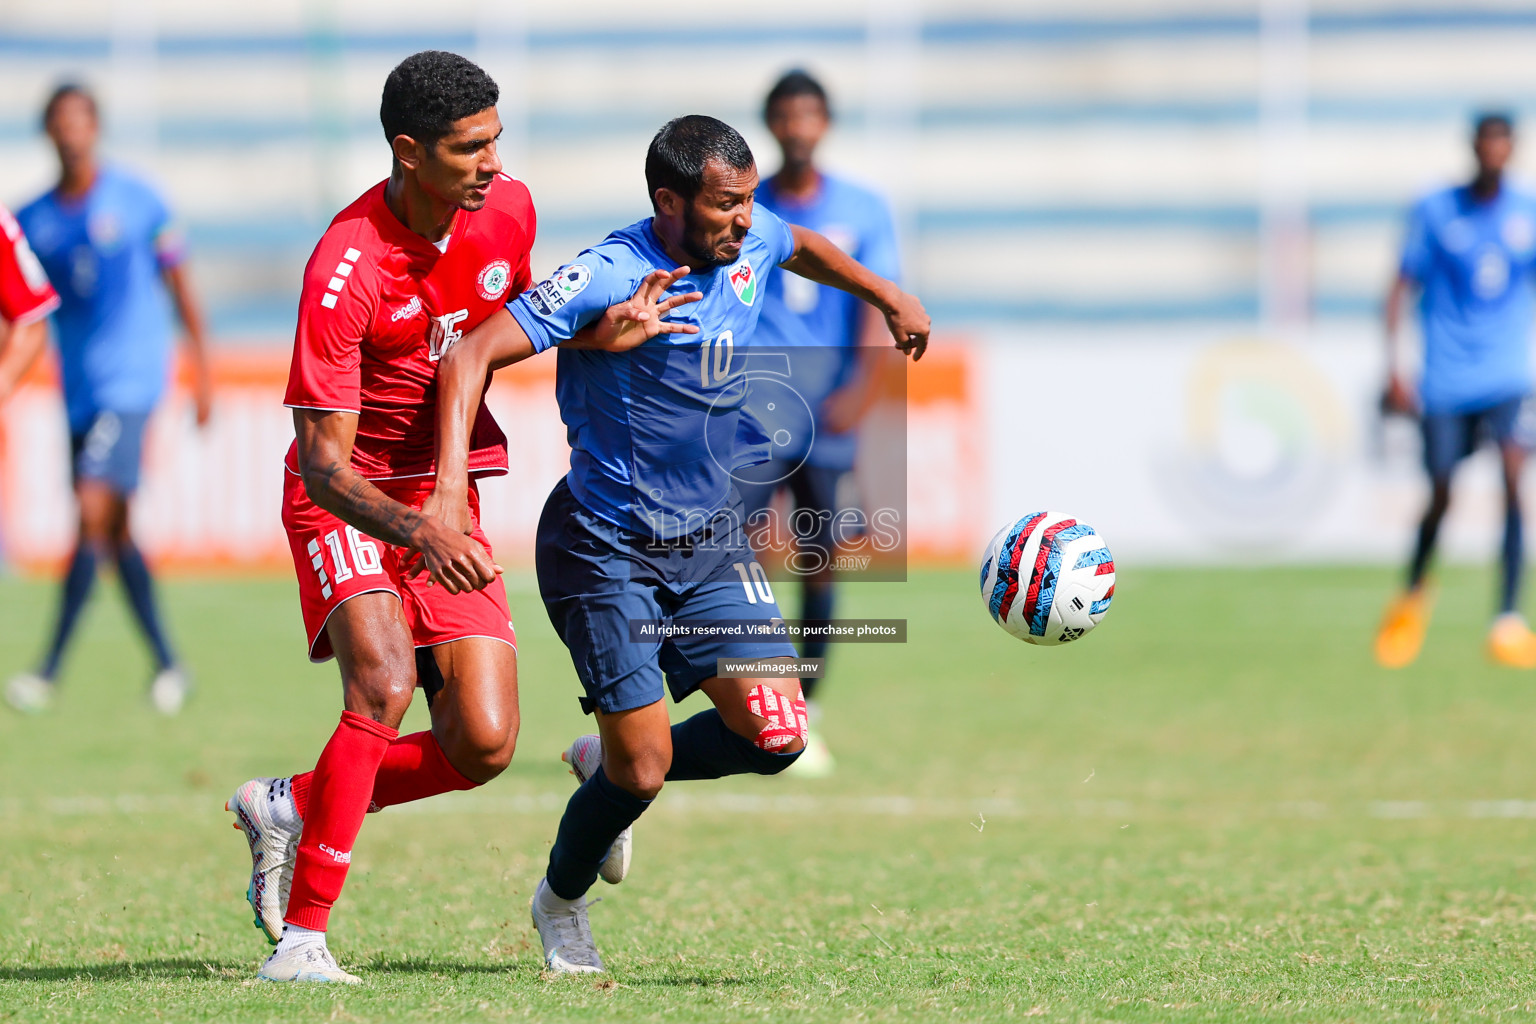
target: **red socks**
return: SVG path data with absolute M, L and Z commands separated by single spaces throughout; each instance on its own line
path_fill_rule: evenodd
M 472 789 L 480 785 L 464 776 L 449 762 L 435 738 L 429 730 L 401 737 L 390 745 L 376 777 L 372 800 L 377 809 L 419 800 L 447 792 Z
M 372 810 L 423 799 L 446 792 L 472 789 L 480 785 L 464 776 L 450 763 L 430 730 L 400 737 L 390 744 L 377 771 L 372 796 Z M 292 776 L 291 793 L 299 815 L 307 820 L 307 807 L 313 771 Z
M 320 931 L 326 931 L 330 909 L 340 895 L 351 860 L 352 848 L 370 803 L 380 763 L 398 734 L 397 730 L 345 710 L 336 730 L 325 747 L 313 772 L 304 781 L 302 803 L 296 786 L 295 801 L 304 819 L 285 922 L 297 926 Z

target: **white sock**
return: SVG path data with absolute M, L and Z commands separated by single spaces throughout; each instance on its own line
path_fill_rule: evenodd
M 277 946 L 273 955 L 286 954 L 302 946 L 317 944 L 323 948 L 326 944 L 326 932 L 322 931 L 309 929 L 285 923 Z
M 290 831 L 302 830 L 303 821 L 297 810 L 292 794 L 291 778 L 279 778 L 270 783 L 267 796 L 270 812 L 275 823 L 280 827 Z
M 566 900 L 555 894 L 546 879 L 539 887 L 537 891 L 537 897 L 541 905 L 547 910 L 567 910 L 573 907 L 583 906 L 585 900 L 584 896 L 574 900 Z

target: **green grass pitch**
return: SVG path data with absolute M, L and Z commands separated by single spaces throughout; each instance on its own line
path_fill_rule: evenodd
M 29 721 L 0 710 L 0 1020 L 327 1021 L 425 1020 L 648 1021 L 996 1020 L 1228 1021 L 1531 1020 L 1536 1008 L 1536 674 L 1491 668 L 1480 650 L 1493 586 L 1483 572 L 1447 572 L 1426 654 L 1412 669 L 1389 675 L 1369 662 L 1369 637 L 1394 578 L 1382 569 L 1123 571 L 1116 604 L 1100 631 L 1072 647 L 1048 650 L 1020 645 L 986 619 L 970 573 L 916 573 L 910 583 L 849 587 L 842 614 L 909 618 L 909 644 L 836 649 L 824 726 L 842 767 L 831 781 L 745 779 L 673 785 L 638 826 L 635 872 L 592 910 L 593 928 L 612 971 L 606 980 L 543 978 L 525 907 L 571 785 L 557 754 L 584 725 L 569 664 L 524 576 L 511 581 L 522 646 L 523 736 L 511 770 L 484 790 L 370 817 L 333 925 L 331 948 L 367 981 L 355 990 L 259 985 L 251 977 L 266 949 L 242 899 L 248 856 L 221 803 L 241 780 L 310 766 L 338 714 L 335 668 L 307 664 L 290 582 L 178 581 L 164 587 L 173 625 L 201 689 L 180 719 L 157 719 L 142 700 L 149 665 L 110 586 L 91 605 L 55 712 Z M 0 674 L 30 663 L 53 602 L 51 586 L 0 582 Z

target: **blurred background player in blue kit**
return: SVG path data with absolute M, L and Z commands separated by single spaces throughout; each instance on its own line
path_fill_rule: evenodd
M 793 274 L 771 275 L 753 346 L 793 347 L 790 383 L 810 408 L 813 422 L 788 430 L 788 444 L 775 444 L 771 462 L 735 472 L 748 519 L 770 506 L 779 490 L 787 491 L 792 504 L 788 520 L 802 547 L 813 545 L 830 557 L 837 550 L 831 524 L 851 489 L 857 446 L 857 426 L 874 399 L 873 365 L 867 356 L 888 347 L 888 332 L 880 313 L 848 293 Z M 887 204 L 873 192 L 824 171 L 815 164 L 815 152 L 831 123 L 830 104 L 824 87 L 804 70 L 787 72 L 766 95 L 764 119 L 781 150 L 781 170 L 761 184 L 755 202 L 789 222 L 815 230 L 879 276 L 899 282 L 899 263 L 894 225 Z M 836 575 L 829 561 L 818 557 L 802 576 L 801 618 L 809 627 L 832 619 Z M 811 777 L 830 775 L 835 763 L 818 729 L 817 678 L 802 678 L 811 727 L 805 750 L 790 772 Z M 824 639 L 810 638 L 799 644 L 803 659 L 825 659 L 828 645 Z
M 53 321 L 71 441 L 72 478 L 79 509 L 78 540 L 64 579 L 56 622 L 38 670 L 13 677 L 4 693 L 9 704 L 24 712 L 40 712 L 51 703 L 62 656 L 103 561 L 113 562 L 156 663 L 149 698 L 160 713 L 176 714 L 185 700 L 188 684 L 171 649 L 159 616 L 150 569 L 129 534 L 129 499 L 137 488 L 145 426 L 166 387 L 172 352 L 172 304 L 185 328 L 199 426 L 209 418 L 210 392 L 202 318 L 183 271 L 183 244 L 167 207 L 152 187 L 123 169 L 97 161 L 99 119 L 95 98 L 80 85 L 63 84 L 52 93 L 44 109 L 43 124 L 60 162 L 58 185 L 20 210 L 17 217 L 62 301 Z
M 1420 414 L 1431 495 L 1419 529 L 1404 593 L 1391 604 L 1375 642 L 1376 659 L 1386 667 L 1404 667 L 1418 657 L 1432 605 L 1425 575 L 1450 498 L 1453 469 L 1484 441 L 1493 441 L 1500 451 L 1506 502 L 1498 612 L 1488 636 L 1488 655 L 1498 663 L 1524 668 L 1536 668 L 1536 638 L 1517 609 L 1523 566 L 1523 536 L 1519 484 L 1529 438 L 1522 416 L 1533 386 L 1529 351 L 1533 319 L 1532 272 L 1536 257 L 1536 197 L 1515 188 L 1503 175 L 1514 148 L 1512 121 L 1505 115 L 1489 114 L 1476 121 L 1473 144 L 1478 170 L 1470 183 L 1427 195 L 1412 209 L 1398 276 L 1384 306 L 1389 372 L 1386 405 L 1391 411 Z M 1405 297 L 1418 290 L 1424 358 L 1417 396 L 1411 390 L 1397 358 L 1395 341 Z

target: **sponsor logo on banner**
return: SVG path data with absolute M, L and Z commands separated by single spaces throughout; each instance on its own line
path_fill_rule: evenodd
M 538 285 L 530 295 L 530 302 L 541 315 L 551 315 L 586 288 L 591 279 L 591 270 L 582 264 L 572 264 L 558 270 L 555 275 Z
M 412 318 L 422 312 L 423 306 L 419 296 L 413 296 L 409 302 L 395 310 L 391 318 L 393 323 Z
M 744 258 L 728 271 L 728 278 L 737 297 L 748 306 L 752 305 L 755 298 L 756 288 L 756 277 L 750 262 Z
M 510 264 L 505 260 L 495 260 L 484 267 L 480 272 L 477 279 L 477 286 L 480 296 L 487 301 L 493 301 L 501 297 L 510 283 Z

